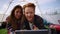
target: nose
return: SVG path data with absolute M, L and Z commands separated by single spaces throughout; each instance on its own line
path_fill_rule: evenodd
M 30 12 L 28 15 L 29 16 L 31 16 Z
M 22 15 L 20 13 L 16 13 L 18 14 L 16 15 L 20 17 Z

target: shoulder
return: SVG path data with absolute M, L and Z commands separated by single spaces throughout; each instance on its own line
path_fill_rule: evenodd
M 11 17 L 9 15 L 6 19 L 6 23 L 7 22 L 11 21 Z
M 38 24 L 42 25 L 43 23 L 43 18 L 37 15 L 35 15 L 34 21 L 37 25 Z
M 44 19 L 40 16 L 36 15 L 35 15 L 35 19 L 42 20 Z
M 11 17 L 9 16 L 5 19 L 7 20 Z

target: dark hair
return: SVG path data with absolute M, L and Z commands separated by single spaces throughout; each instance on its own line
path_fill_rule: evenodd
M 35 9 L 35 5 L 32 3 L 27 3 L 29 4 L 25 4 L 23 7 L 24 11 L 26 7 L 31 7 Z
M 12 29 L 13 30 L 20 29 L 20 27 L 17 27 L 20 25 L 21 27 L 21 19 L 18 20 L 19 21 L 19 25 L 15 22 L 17 22 L 17 19 L 14 17 L 14 13 L 17 8 L 20 8 L 21 12 L 21 13 L 23 16 L 23 10 L 21 6 L 20 5 L 16 5 L 11 12 L 10 16 L 7 17 L 7 21 L 10 25 L 11 23 Z M 22 15 L 21 17 L 22 19 Z
M 12 19 L 15 18 L 14 15 L 15 10 L 18 8 L 20 8 L 21 12 L 21 14 L 23 14 L 23 10 L 21 6 L 20 5 L 16 5 L 11 12 L 11 15 L 10 16 Z

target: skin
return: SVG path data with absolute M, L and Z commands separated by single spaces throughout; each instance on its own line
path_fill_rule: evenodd
M 26 7 L 25 10 L 24 14 L 27 19 L 30 23 L 32 23 L 34 18 L 35 13 L 35 9 L 31 7 Z M 33 30 L 38 30 L 38 29 L 34 24 L 34 26 Z
M 34 8 L 30 7 L 26 7 L 24 13 L 25 16 L 29 22 L 32 22 L 34 18 L 35 12 Z
M 17 8 L 14 13 L 15 18 L 17 19 L 21 18 L 21 14 L 22 16 L 20 8 Z

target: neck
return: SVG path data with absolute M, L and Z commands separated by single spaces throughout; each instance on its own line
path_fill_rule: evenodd
M 35 20 L 31 20 L 30 22 L 29 20 L 29 23 L 33 23 L 34 21 Z

